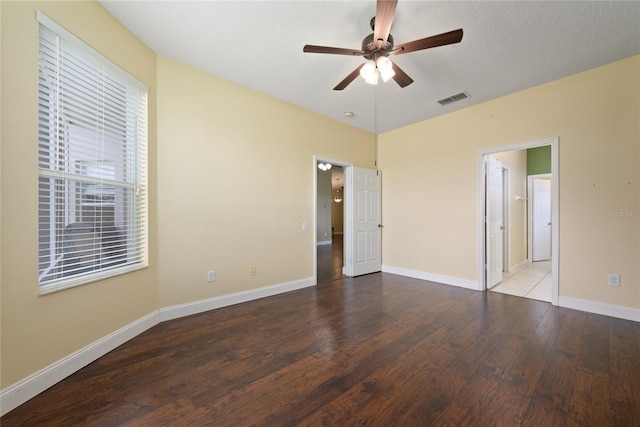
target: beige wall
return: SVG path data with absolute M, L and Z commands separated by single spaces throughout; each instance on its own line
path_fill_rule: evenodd
M 155 55 L 95 2 L 0 2 L 2 75 L 0 198 L 1 238 L 1 388 L 8 386 L 157 309 L 168 306 L 313 277 L 314 155 L 373 168 L 376 146 L 372 135 Z M 379 162 L 383 172 L 384 264 L 476 280 L 477 250 L 477 150 L 559 135 L 560 139 L 560 295 L 634 307 L 640 307 L 640 218 L 608 216 L 604 212 L 639 210 L 640 120 L 639 93 L 640 59 L 636 57 L 392 132 L 380 136 Z M 37 296 L 37 51 L 38 25 L 34 17 L 38 8 L 149 86 L 150 265 L 148 269 L 44 296 Z M 608 289 L 605 276 L 610 272 L 621 273 L 622 287 Z M 217 270 L 217 281 L 206 284 L 206 271 Z M 249 278 L 248 267 L 256 265 L 258 275 Z M 302 221 L 309 222 L 309 231 L 302 231 Z
M 569 297 L 640 309 L 640 217 L 633 215 L 619 217 L 605 214 L 610 211 L 637 212 L 640 208 L 640 105 L 640 57 L 633 57 L 482 104 L 380 135 L 379 163 L 385 177 L 383 181 L 383 216 L 385 225 L 383 240 L 383 263 L 387 265 L 477 281 L 478 247 L 478 152 L 485 149 L 559 136 L 560 253 L 559 292 L 561 297 Z M 620 273 L 622 286 L 615 289 L 607 286 L 607 273 Z M 399 256 L 401 249 L 407 253 L 405 259 Z
M 126 30 L 96 2 L 10 2 L 2 1 L 1 5 L 2 79 L 2 146 L 1 237 L 2 293 L 1 312 L 2 320 L 1 387 L 4 388 L 157 309 L 155 207 L 155 135 L 156 55 Z M 149 129 L 150 161 L 150 268 L 110 279 L 44 296 L 38 296 L 38 241 L 37 144 L 38 36 L 37 9 L 43 12 L 150 87 Z
M 2 2 L 2 101 L 1 226 L 1 323 L 2 327 L 1 372 L 3 389 L 161 307 L 313 277 L 313 234 L 314 155 L 351 162 L 359 166 L 372 167 L 375 157 L 375 143 L 372 135 L 155 55 L 95 2 Z M 150 268 L 44 296 L 38 296 L 37 271 L 37 91 L 38 25 L 35 11 L 40 10 L 150 87 L 149 106 Z M 206 271 L 217 270 L 216 283 L 206 284 Z M 249 278 L 248 267 L 256 265 L 258 275 Z M 308 232 L 302 232 L 302 221 L 310 223 Z M 156 108 L 161 119 L 157 125 Z
M 159 276 L 160 308 L 241 291 L 313 277 L 313 234 L 314 176 L 316 172 L 313 156 L 351 162 L 358 166 L 372 167 L 375 159 L 375 140 L 373 135 L 159 56 L 158 63 L 158 184 Z M 216 270 L 216 283 L 206 283 L 206 270 Z M 257 276 L 250 277 L 248 268 L 253 265 L 257 267 Z M 308 231 L 301 230 L 304 220 L 310 225 Z
M 527 194 L 527 150 L 513 150 L 507 152 L 497 153 L 492 156 L 501 161 L 503 165 L 509 167 L 510 172 L 509 195 L 509 266 L 504 266 L 506 271 L 511 271 L 512 268 L 527 260 L 527 201 L 522 199 L 516 200 L 516 196 L 526 198 Z

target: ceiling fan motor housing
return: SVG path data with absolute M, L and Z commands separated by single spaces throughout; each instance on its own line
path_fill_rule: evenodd
M 378 48 L 374 42 L 374 34 L 372 33 L 364 38 L 362 42 L 362 50 L 366 53 L 362 56 L 366 59 L 370 60 L 374 60 L 381 56 L 389 56 L 394 46 L 394 42 L 393 37 L 390 33 L 388 36 L 387 41 L 382 48 Z

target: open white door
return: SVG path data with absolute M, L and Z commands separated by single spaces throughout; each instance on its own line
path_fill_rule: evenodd
M 502 281 L 503 263 L 503 211 L 502 207 L 503 201 L 503 180 L 502 163 L 491 156 L 487 156 L 487 175 L 486 198 L 486 242 L 487 288 L 491 288 Z
M 532 229 L 533 233 L 532 240 L 532 261 L 541 261 L 551 259 L 551 180 L 535 178 L 532 181 L 532 194 L 530 198 L 532 199 Z
M 347 261 L 346 275 L 357 276 L 381 271 L 381 177 L 379 171 L 356 167 L 349 167 L 347 171 L 347 184 L 350 188 L 351 199 L 348 205 L 348 221 L 352 222 L 352 232 L 346 238 L 350 239 L 351 257 Z

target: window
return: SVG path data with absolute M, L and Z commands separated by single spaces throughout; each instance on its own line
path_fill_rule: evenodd
M 39 64 L 39 287 L 42 294 L 86 283 L 147 266 L 147 179 L 146 175 L 147 117 L 147 88 L 44 15 L 39 12 L 37 18 L 40 24 Z

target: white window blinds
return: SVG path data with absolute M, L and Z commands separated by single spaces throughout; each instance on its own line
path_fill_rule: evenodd
M 39 55 L 39 281 L 41 294 L 97 280 L 147 266 L 147 88 L 43 14 L 37 13 L 40 24 Z

